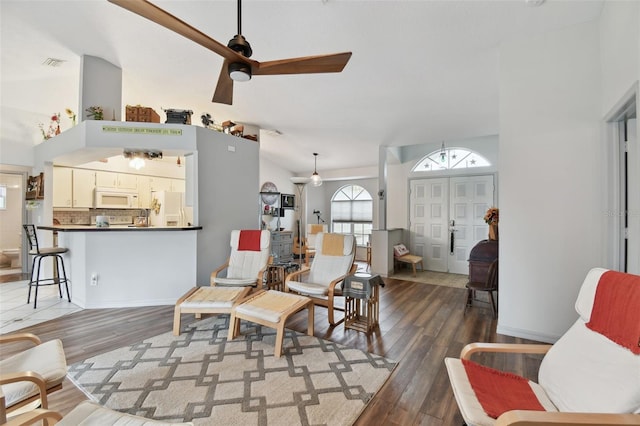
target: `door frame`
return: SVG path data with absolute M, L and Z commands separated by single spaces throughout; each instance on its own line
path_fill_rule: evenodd
M 608 165 L 604 191 L 608 194 L 607 199 L 608 210 L 603 216 L 606 245 L 611 249 L 605 251 L 605 264 L 614 269 L 625 272 L 626 257 L 625 242 L 625 223 L 624 218 L 626 206 L 623 194 L 626 189 L 624 185 L 624 176 L 625 170 L 622 158 L 623 154 L 620 143 L 622 137 L 621 128 L 621 122 L 632 116 L 636 117 L 636 128 L 640 127 L 640 122 L 638 122 L 637 111 L 640 101 L 639 83 L 636 81 L 604 117 L 605 133 L 605 143 L 604 150 Z M 628 196 L 637 198 L 633 202 L 639 204 L 640 193 L 629 193 Z
M 7 174 L 21 176 L 21 189 L 23 194 L 19 208 L 21 212 L 21 223 L 24 224 L 28 223 L 29 218 L 26 206 L 25 194 L 29 172 L 22 170 L 18 170 L 11 168 L 0 167 L 0 174 Z M 23 230 L 20 229 L 21 238 L 20 247 L 21 271 L 23 273 L 28 273 L 29 263 L 29 254 L 28 256 L 29 249 L 22 234 Z

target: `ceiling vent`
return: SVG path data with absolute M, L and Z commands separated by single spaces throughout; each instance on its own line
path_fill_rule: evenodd
M 42 65 L 54 67 L 58 67 L 62 65 L 62 64 L 67 61 L 60 59 L 52 58 L 48 58 L 43 61 Z

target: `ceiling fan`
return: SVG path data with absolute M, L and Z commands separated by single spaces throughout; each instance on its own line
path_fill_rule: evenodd
M 221 103 L 231 105 L 233 98 L 233 81 L 249 81 L 252 75 L 273 75 L 341 72 L 351 57 L 351 52 L 293 58 L 261 62 L 249 58 L 252 54 L 252 50 L 241 31 L 241 0 L 237 0 L 238 6 L 238 34 L 233 37 L 226 46 L 215 40 L 181 20 L 146 0 L 108 0 L 108 1 L 146 18 L 191 40 L 216 53 L 224 58 L 224 62 L 213 97 L 212 102 Z

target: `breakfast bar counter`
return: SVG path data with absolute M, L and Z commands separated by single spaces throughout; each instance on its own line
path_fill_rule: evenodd
M 38 232 L 58 231 L 58 245 L 70 249 L 64 256 L 67 275 L 70 279 L 70 287 L 73 303 L 83 308 L 114 308 L 165 305 L 173 305 L 178 298 L 188 290 L 196 285 L 197 265 L 197 236 L 202 226 L 170 227 L 139 227 L 123 225 L 115 225 L 100 228 L 86 225 L 55 225 L 51 226 L 38 226 Z
M 147 226 L 125 225 L 114 225 L 107 227 L 98 227 L 94 225 L 54 225 L 52 226 L 38 226 L 38 229 L 62 232 L 96 232 L 119 231 L 180 231 L 199 230 L 203 228 L 200 226 L 169 226 L 165 227 L 157 226 Z

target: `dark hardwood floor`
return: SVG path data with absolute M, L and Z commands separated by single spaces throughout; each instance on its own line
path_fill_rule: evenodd
M 381 289 L 380 326 L 371 336 L 352 330 L 345 330 L 341 324 L 333 329 L 328 327 L 325 308 L 316 308 L 315 321 L 315 336 L 378 354 L 400 362 L 390 378 L 364 410 L 355 425 L 462 425 L 462 420 L 451 391 L 443 359 L 447 357 L 457 357 L 465 344 L 476 341 L 523 342 L 527 341 L 495 334 L 496 324 L 488 305 L 476 305 L 463 315 L 466 290 L 390 279 L 385 279 L 387 285 Z M 60 338 L 63 343 L 68 363 L 72 364 L 98 354 L 172 330 L 173 306 L 118 309 L 86 310 L 21 330 L 35 333 L 45 340 Z M 508 370 L 535 380 L 541 357 L 535 355 L 519 356 L 497 354 L 479 356 L 474 359 L 493 367 Z M 50 407 L 64 414 L 87 397 L 66 379 L 62 390 L 50 394 Z M 306 331 L 306 311 L 291 318 L 287 326 L 302 332 Z M 193 315 L 184 314 L 183 324 L 194 322 Z M 19 349 L 14 346 L 2 356 Z

